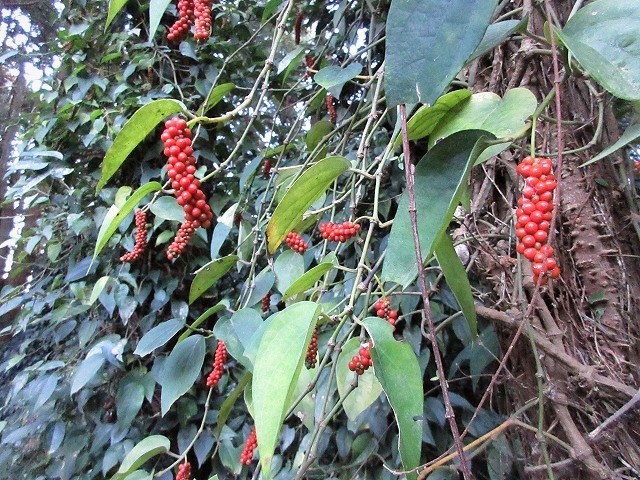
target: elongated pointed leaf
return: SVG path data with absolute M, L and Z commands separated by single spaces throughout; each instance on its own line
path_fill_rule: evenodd
M 640 137 L 640 122 L 629 126 L 619 140 L 605 149 L 597 155 L 588 161 L 580 165 L 580 167 L 583 167 L 600 160 L 610 155 L 621 148 L 622 148 L 635 140 Z
M 259 453 L 265 479 L 271 479 L 271 462 L 282 424 L 300 373 L 308 346 L 320 311 L 320 306 L 312 302 L 301 302 L 290 306 L 275 316 L 264 332 L 256 356 L 252 385 L 252 396 Z
M 417 357 L 408 343 L 396 341 L 393 336 L 392 328 L 385 320 L 375 317 L 371 317 L 364 320 L 365 327 L 374 343 L 371 350 L 374 372 L 382 387 L 394 412 L 399 430 L 399 450 L 404 470 L 411 470 L 420 465 L 423 425 L 423 388 L 422 377 Z M 407 480 L 417 479 L 417 473 L 407 474 Z
M 228 307 L 223 303 L 219 303 L 212 307 L 207 310 L 202 314 L 191 324 L 189 329 L 179 336 L 178 343 L 185 339 L 191 334 L 192 330 L 197 328 L 212 315 Z
M 237 255 L 231 255 L 211 261 L 200 269 L 196 274 L 191 286 L 189 294 L 189 303 L 191 304 L 212 286 L 237 263 L 238 259 Z
M 314 81 L 319 85 L 323 87 L 336 98 L 338 98 L 345 83 L 352 79 L 362 71 L 362 65 L 358 63 L 353 63 L 344 68 L 342 68 L 335 66 L 330 66 L 320 69 L 314 76 Z
M 124 125 L 106 154 L 102 166 L 102 173 L 96 189 L 98 193 L 106 183 L 117 171 L 128 156 L 139 143 L 143 141 L 152 130 L 167 116 L 171 114 L 186 111 L 186 107 L 179 101 L 168 99 L 162 99 L 153 101 L 139 109 L 133 115 Z
M 515 32 L 521 30 L 526 30 L 526 26 L 528 21 L 528 16 L 526 16 L 520 20 L 507 20 L 489 25 L 479 45 L 469 59 L 470 61 L 487 53 L 503 42 Z
M 308 169 L 293 183 L 276 208 L 266 228 L 267 241 L 269 253 L 273 254 L 289 232 L 293 229 L 307 210 L 327 189 L 336 178 L 351 166 L 350 162 L 344 157 L 335 156 L 325 158 Z
M 445 5 L 441 0 L 392 0 L 386 24 L 385 81 L 385 89 L 388 106 L 394 106 L 404 103 L 420 103 L 432 105 L 462 68 L 479 44 L 490 22 L 491 17 L 497 4 L 497 0 L 448 0 Z
M 216 437 L 219 439 L 223 428 L 237 400 L 243 393 L 246 387 L 252 379 L 252 374 L 249 372 L 245 372 L 241 378 L 239 379 L 237 384 L 233 391 L 226 397 L 219 410 L 216 421 L 217 426 L 216 429 Z
M 209 110 L 219 103 L 225 95 L 232 91 L 236 86 L 232 83 L 223 83 L 225 84 L 218 85 L 211 90 L 204 105 L 200 109 L 199 113 L 203 115 Z
M 171 353 L 167 358 L 162 369 L 162 383 L 161 400 L 162 416 L 166 414 L 173 403 L 191 388 L 200 374 L 205 356 L 205 339 L 200 335 L 193 335 L 175 346 Z
M 142 357 L 147 355 L 156 349 L 166 344 L 183 326 L 183 322 L 176 319 L 172 319 L 161 323 L 149 330 L 140 340 L 134 352 L 133 353 Z
M 465 268 L 457 254 L 449 236 L 445 233 L 439 238 L 434 247 L 435 253 L 440 266 L 447 282 L 462 310 L 472 335 L 475 339 L 477 335 L 477 319 L 471 287 Z
M 170 441 L 165 436 L 159 435 L 152 435 L 144 439 L 134 446 L 130 452 L 126 456 L 116 474 L 113 478 L 124 478 L 128 473 L 132 472 L 151 458 L 158 455 L 166 453 L 170 450 Z
M 283 296 L 283 301 L 299 293 L 301 293 L 310 288 L 327 272 L 337 265 L 337 260 L 335 254 L 332 252 L 324 258 L 322 262 L 305 273 L 291 284 L 286 290 Z
M 150 0 L 149 7 L 149 15 L 150 19 L 149 30 L 149 41 L 152 42 L 163 15 L 171 2 L 171 0 Z
M 355 373 L 349 370 L 348 365 L 352 358 L 357 355 L 361 346 L 359 338 L 352 338 L 343 345 L 338 358 L 336 373 L 338 391 L 340 398 L 344 398 L 343 407 L 349 419 L 353 421 L 377 399 L 382 392 L 382 388 L 372 369 L 366 370 L 363 375 L 358 376 L 358 386 L 345 398 L 346 393 L 351 383 L 354 379 Z
M 229 318 L 223 318 L 217 321 L 213 331 L 215 336 L 226 343 L 228 353 L 234 358 L 244 365 L 248 370 L 252 370 L 252 365 L 244 356 L 245 349 L 250 345 L 252 336 L 260 327 L 263 323 L 261 316 L 255 309 L 245 308 L 237 311 Z
M 483 136 L 492 137 L 490 133 L 480 130 L 469 130 L 453 134 L 436 145 L 420 160 L 415 171 L 415 185 L 418 231 L 424 261 L 430 256 L 435 242 L 446 229 L 459 202 L 471 168 L 478 156 L 485 146 L 484 142 L 479 142 Z M 401 198 L 391 231 L 382 273 L 382 281 L 394 281 L 405 287 L 411 284 L 417 275 L 416 258 L 412 231 L 408 209 L 408 196 L 406 190 Z
M 640 35 L 640 0 L 627 0 L 618 2 L 607 0 L 596 0 L 578 10 L 561 31 L 555 31 L 571 53 L 590 76 L 616 97 L 628 100 L 640 100 Z
M 95 259 L 102 249 L 107 243 L 124 219 L 138 204 L 145 196 L 162 188 L 158 182 L 149 182 L 138 189 L 124 204 L 121 208 L 116 211 L 113 206 L 105 218 L 98 234 L 96 246 L 94 251 L 93 258 Z
M 110 24 L 113 20 L 117 14 L 126 4 L 128 0 L 110 0 L 109 2 L 107 19 L 105 25 L 105 31 L 107 30 Z

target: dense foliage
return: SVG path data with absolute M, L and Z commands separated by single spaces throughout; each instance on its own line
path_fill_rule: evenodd
M 483 278 L 470 255 L 475 230 L 470 219 L 485 192 L 470 187 L 505 150 L 510 170 L 528 154 L 551 153 L 556 168 L 562 168 L 548 143 L 536 148 L 536 125 L 555 126 L 546 109 L 554 102 L 554 78 L 541 87 L 481 88 L 472 80 L 481 67 L 491 67 L 505 43 L 539 42 L 542 58 L 568 61 L 566 75 L 591 75 L 587 90 L 596 98 L 640 100 L 640 69 L 629 48 L 610 46 L 640 32 L 605 29 L 601 36 L 617 40 L 584 47 L 593 10 L 614 22 L 640 13 L 639 1 L 618 8 L 603 0 L 589 3 L 561 22 L 540 5 L 455 1 L 349 1 L 317 2 L 226 0 L 211 5 L 211 38 L 202 42 L 207 23 L 196 23 L 196 38 L 167 40 L 172 25 L 188 8 L 153 0 L 149 4 L 71 0 L 58 8 L 54 39 L 33 39 L 5 53 L 7 79 L 29 61 L 43 70 L 40 88 L 32 88 L 16 121 L 20 134 L 6 168 L 6 202 L 19 210 L 9 274 L 0 292 L 4 344 L 0 457 L 5 478 L 172 478 L 189 474 L 197 478 L 393 478 L 478 439 L 466 460 L 476 478 L 515 478 L 527 458 L 544 473 L 576 445 L 574 437 L 547 432 L 542 369 L 523 289 L 552 298 L 570 264 L 558 251 L 533 258 L 548 270 L 534 270 L 516 254 L 517 228 L 531 229 L 542 253 L 562 226 L 553 216 L 552 186 L 541 221 L 496 220 L 502 214 L 513 216 L 520 191 L 515 177 L 494 187 L 508 192 L 489 216 L 502 226 L 490 248 L 505 250 L 496 261 L 521 301 L 513 301 L 531 344 L 532 394 L 523 401 L 479 402 L 500 377 L 505 349 L 492 315 L 478 315 L 474 300 L 500 305 L 499 280 Z M 448 459 L 427 465 L 430 479 L 459 478 Z M 540 443 L 535 449 L 504 433 L 515 425 Z M 624 138 L 605 153 L 617 151 L 640 135 L 635 124 Z M 529 24 L 530 14 L 549 20 L 556 34 Z M 29 45 L 47 41 L 42 58 Z M 418 269 L 415 240 L 427 267 Z M 611 403 L 613 412 L 628 399 Z

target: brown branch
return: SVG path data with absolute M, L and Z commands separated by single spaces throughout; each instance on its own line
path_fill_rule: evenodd
M 408 209 L 411 223 L 421 295 L 423 300 L 422 319 L 422 330 L 424 336 L 424 324 L 426 320 L 429 330 L 429 338 L 432 344 L 433 354 L 436 365 L 445 408 L 445 416 L 449 423 L 457 453 L 460 459 L 460 467 L 465 480 L 473 479 L 464 451 L 462 441 L 459 434 L 454 411 L 449 398 L 448 386 L 437 339 L 430 304 L 428 287 L 424 271 L 423 260 L 418 232 L 414 185 L 414 168 L 411 162 L 410 148 L 407 129 L 406 107 L 403 103 L 400 107 L 405 174 L 408 197 Z

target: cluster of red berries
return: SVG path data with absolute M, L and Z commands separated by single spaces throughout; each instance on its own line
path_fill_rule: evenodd
M 206 385 L 211 388 L 215 387 L 220 380 L 224 372 L 224 366 L 226 362 L 227 358 L 227 351 L 225 342 L 218 339 L 216 351 L 214 357 L 213 368 L 211 372 L 207 378 Z
M 185 39 L 188 33 L 190 26 L 195 23 L 195 29 L 194 38 L 199 41 L 204 41 L 209 38 L 211 26 L 211 11 L 210 0 L 178 0 L 178 5 L 179 19 L 169 28 L 169 32 L 166 37 L 172 41 L 179 42 Z
M 364 345 L 359 350 L 358 355 L 353 356 L 351 361 L 348 363 L 349 370 L 354 371 L 359 375 L 362 375 L 367 369 L 373 365 L 370 354 L 370 349 L 368 345 Z
M 303 14 L 302 12 L 298 12 L 296 16 L 296 19 L 294 29 L 294 41 L 296 46 L 300 44 L 301 34 L 301 28 L 303 20 Z
M 361 226 L 348 221 L 340 224 L 335 224 L 331 222 L 320 224 L 318 228 L 323 238 L 330 241 L 341 242 L 345 242 L 356 235 Z
M 135 242 L 133 251 L 122 255 L 120 259 L 121 262 L 132 262 L 136 260 L 141 256 L 145 249 L 147 244 L 147 236 L 146 213 L 138 208 L 135 213 L 135 225 L 136 227 Z
M 318 346 L 318 327 L 316 327 L 312 335 L 308 349 L 306 353 L 305 362 L 305 366 L 307 369 L 311 369 L 315 368 L 317 362 Z
M 164 146 L 164 153 L 168 158 L 168 168 L 167 172 L 178 203 L 183 207 L 185 214 L 185 221 L 180 228 L 173 243 L 169 247 L 167 251 L 167 257 L 171 260 L 178 257 L 187 245 L 196 228 L 200 227 L 209 228 L 214 215 L 207 203 L 204 192 L 199 188 L 200 182 L 194 176 L 196 168 L 191 139 L 192 135 L 185 120 L 179 117 L 173 117 L 165 122 L 165 128 L 161 136 Z
M 271 292 L 268 292 L 261 300 L 261 310 L 264 312 L 268 312 L 270 309 L 271 296 Z
M 178 467 L 178 472 L 175 480 L 191 480 L 191 466 L 189 462 L 186 461 Z
M 546 284 L 548 278 L 557 278 L 560 274 L 560 270 L 553 256 L 554 250 L 546 244 L 551 224 L 553 205 L 553 192 L 557 186 L 555 176 L 552 172 L 552 161 L 547 158 L 536 158 L 528 156 L 517 166 L 517 172 L 525 178 L 525 185 L 522 196 L 518 199 L 516 235 L 520 239 L 516 250 L 531 262 L 535 283 L 542 276 L 541 284 Z
M 307 70 L 305 74 L 305 78 L 313 78 L 315 74 L 309 71 L 313 69 L 313 68 L 315 64 L 315 61 L 312 55 L 306 53 L 305 58 L 305 63 Z
M 304 254 L 304 253 L 308 247 L 308 245 L 297 232 L 292 231 L 286 236 L 285 240 L 286 244 L 292 249 L 300 254 Z
M 382 297 L 373 304 L 373 309 L 378 317 L 386 320 L 389 324 L 393 326 L 395 331 L 395 325 L 398 315 L 397 310 L 391 309 L 390 306 L 390 299 L 387 297 Z
M 252 462 L 254 450 L 257 448 L 257 440 L 255 427 L 254 427 L 246 441 L 243 451 L 241 452 L 240 459 L 241 464 L 250 465 Z
M 335 124 L 337 120 L 337 114 L 335 106 L 335 98 L 330 93 L 326 98 L 327 108 L 329 116 L 331 123 Z
M 263 163 L 262 174 L 264 178 L 268 178 L 271 172 L 273 165 L 271 161 L 271 159 L 265 159 Z
M 634 161 L 633 169 L 635 174 L 638 175 L 640 175 L 640 160 L 635 160 L 637 161 Z
M 179 42 L 185 39 L 189 30 L 189 28 L 193 23 L 195 18 L 194 13 L 194 5 L 193 0 L 178 0 L 178 6 L 179 18 L 169 29 L 169 33 L 167 34 L 167 38 L 172 41 Z

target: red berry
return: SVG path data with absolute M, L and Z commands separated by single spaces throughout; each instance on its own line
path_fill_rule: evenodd
M 191 480 L 191 466 L 189 462 L 186 461 L 178 467 L 178 472 L 175 480 Z

